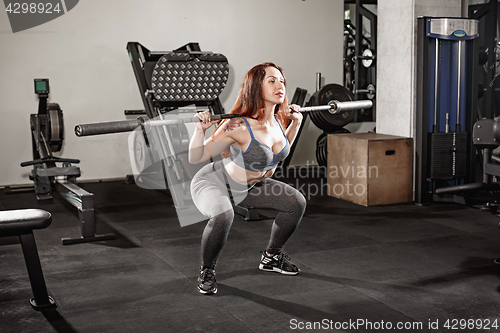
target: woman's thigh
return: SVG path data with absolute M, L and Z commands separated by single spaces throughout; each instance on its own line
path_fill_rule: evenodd
M 232 209 L 232 205 L 226 185 L 222 183 L 213 170 L 211 164 L 208 164 L 199 171 L 193 178 L 191 185 L 191 193 L 194 204 L 203 215 L 210 218 Z
M 242 205 L 250 207 L 275 209 L 281 211 L 287 211 L 296 209 L 298 205 L 305 208 L 306 201 L 303 195 L 298 190 L 287 184 L 277 180 L 269 178 L 267 178 L 254 186 L 249 192 L 246 198 L 242 201 Z

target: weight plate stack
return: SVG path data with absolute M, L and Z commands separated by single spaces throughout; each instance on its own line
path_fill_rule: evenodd
M 316 145 L 316 157 L 317 163 L 321 166 L 326 166 L 327 164 L 327 133 L 323 133 L 318 137 Z
M 333 133 L 354 120 L 355 115 L 355 111 L 348 111 L 333 115 L 328 111 L 314 111 L 309 113 L 312 121 L 317 127 L 328 133 Z M 353 95 L 348 89 L 338 84 L 328 84 L 312 95 L 309 101 L 309 106 L 327 105 L 330 101 L 335 100 L 342 102 L 353 100 Z
M 170 133 L 170 137 L 175 155 L 188 152 L 189 148 L 189 144 L 190 138 L 185 124 L 175 124 L 171 125 L 167 125 L 168 132 Z
M 328 149 L 327 150 L 328 134 L 326 133 L 321 133 L 317 140 L 316 147 L 316 158 L 318 165 L 322 166 L 327 167 L 327 163 Z M 350 133 L 350 131 L 346 129 L 342 128 L 334 132 L 335 133 Z

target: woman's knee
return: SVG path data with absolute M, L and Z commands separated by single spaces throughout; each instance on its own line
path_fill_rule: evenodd
M 212 224 L 214 228 L 223 228 L 225 229 L 230 227 L 231 226 L 234 219 L 234 210 L 230 209 L 212 216 L 209 223 L 211 223 Z
M 288 190 L 285 196 L 286 198 L 286 207 L 291 210 L 300 212 L 302 214 L 304 213 L 306 208 L 307 202 L 303 194 L 299 191 L 294 188 L 292 188 L 289 192 Z

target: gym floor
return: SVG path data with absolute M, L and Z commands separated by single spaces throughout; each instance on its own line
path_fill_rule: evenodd
M 48 290 L 58 304 L 58 309 L 38 313 L 30 307 L 28 300 L 32 295 L 21 249 L 17 244 L 0 246 L 0 332 L 243 332 L 336 331 L 362 332 L 403 331 L 396 326 L 404 324 L 408 332 L 428 332 L 467 331 L 496 332 L 500 323 L 500 267 L 493 262 L 500 254 L 498 219 L 494 214 L 452 203 L 436 203 L 422 207 L 411 204 L 365 207 L 319 194 L 309 198 L 306 213 L 298 229 L 284 249 L 301 269 L 301 274 L 292 277 L 258 270 L 260 251 L 266 247 L 272 219 L 249 222 L 237 216 L 217 266 L 218 294 L 211 296 L 200 295 L 196 289 L 200 243 L 204 222 L 180 228 L 170 197 L 161 193 L 116 181 L 79 184 L 93 194 L 98 233 L 115 233 L 116 240 L 62 246 L 61 238 L 80 237 L 78 212 L 56 193 L 51 201 L 37 201 L 33 193 L 0 194 L 0 209 L 42 208 L 53 214 L 51 227 L 34 232 Z M 271 218 L 273 211 L 260 212 Z M 473 330 L 481 326 L 490 330 Z

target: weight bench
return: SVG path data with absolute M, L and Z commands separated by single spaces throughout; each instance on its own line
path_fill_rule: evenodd
M 0 238 L 9 237 L 14 238 L 18 235 L 22 248 L 31 286 L 34 297 L 30 299 L 30 303 L 33 308 L 38 311 L 54 308 L 58 307 L 53 298 L 48 295 L 46 286 L 33 233 L 33 229 L 42 229 L 48 227 L 52 221 L 52 217 L 50 213 L 46 211 L 38 209 L 24 209 L 18 210 L 0 211 Z

